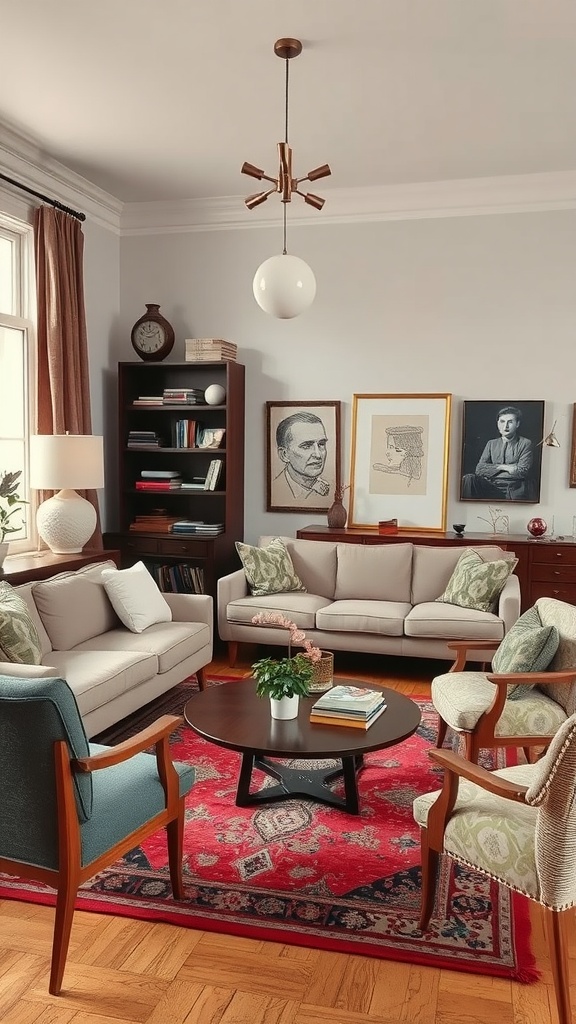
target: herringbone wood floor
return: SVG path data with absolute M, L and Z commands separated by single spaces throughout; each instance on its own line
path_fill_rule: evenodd
M 52 909 L 11 901 L 0 901 L 0 1021 L 4 1024 L 217 1024 L 486 1024 L 548 1024 L 557 1020 L 546 944 L 538 907 L 533 907 L 533 947 L 543 979 L 528 986 L 499 979 L 257 941 L 110 916 L 76 912 L 61 997 L 49 996 L 47 986 L 53 922 Z M 407 693 L 428 694 L 430 677 L 440 669 L 440 663 L 342 655 L 335 659 L 339 675 L 382 681 Z M 215 674 L 246 674 L 254 654 L 247 649 L 233 673 L 223 656 L 216 657 L 210 669 Z M 576 955 L 576 942 L 571 949 L 571 966 Z

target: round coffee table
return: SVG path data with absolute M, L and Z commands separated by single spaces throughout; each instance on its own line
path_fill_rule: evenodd
M 364 765 L 364 753 L 395 745 L 412 735 L 421 723 L 420 708 L 406 696 L 394 690 L 372 687 L 385 695 L 388 709 L 366 730 L 345 726 L 312 724 L 309 720 L 310 710 L 318 695 L 300 699 L 298 719 L 282 721 L 271 719 L 269 699 L 257 697 L 255 679 L 246 678 L 208 687 L 191 698 L 185 705 L 184 717 L 193 730 L 208 741 L 243 753 L 235 804 L 242 806 L 297 796 L 312 798 L 354 814 L 359 814 L 357 775 Z M 295 768 L 271 762 L 268 758 L 293 758 L 311 760 L 338 759 L 342 767 Z M 249 792 L 254 767 L 277 779 L 278 785 Z M 340 775 L 344 777 L 344 799 L 332 792 L 328 784 Z M 357 680 L 339 679 L 338 683 L 367 686 Z

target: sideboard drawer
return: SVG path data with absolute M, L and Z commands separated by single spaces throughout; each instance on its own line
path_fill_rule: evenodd
M 533 605 L 539 598 L 544 597 L 554 598 L 561 601 L 576 605 L 576 583 L 557 583 L 535 582 L 531 584 L 530 593 L 530 604 Z
M 158 541 L 152 538 L 136 537 L 127 539 L 124 543 L 123 546 L 126 551 L 148 555 L 157 553 L 158 549 Z
M 542 542 L 541 546 L 537 541 L 532 553 L 532 560 L 533 564 L 539 563 L 556 564 L 564 564 L 576 566 L 576 545 L 566 545 L 552 544 L 552 542 Z
M 532 582 L 576 583 L 576 568 L 570 564 L 554 563 L 552 564 L 538 564 L 533 567 Z
M 168 555 L 186 555 L 192 557 L 204 557 L 207 553 L 207 545 L 205 541 L 190 539 L 175 539 L 158 541 L 158 552 Z

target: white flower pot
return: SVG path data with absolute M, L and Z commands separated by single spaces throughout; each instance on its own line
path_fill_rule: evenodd
M 299 696 L 295 695 L 291 697 L 284 697 L 280 699 L 270 698 L 271 712 L 271 718 L 278 720 L 292 720 L 298 717 L 299 703 Z

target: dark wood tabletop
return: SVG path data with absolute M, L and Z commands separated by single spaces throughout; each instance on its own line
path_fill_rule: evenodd
M 286 721 L 271 719 L 269 699 L 256 696 L 255 681 L 251 677 L 208 687 L 192 697 L 185 705 L 184 717 L 193 730 L 206 739 L 221 746 L 239 751 L 256 751 L 269 757 L 338 758 L 353 756 L 393 745 L 412 735 L 420 723 L 421 716 L 419 707 L 406 696 L 394 690 L 370 687 L 385 694 L 388 709 L 366 730 L 351 727 L 314 724 L 309 722 L 310 709 L 321 694 L 316 694 L 300 699 L 298 719 Z M 337 684 L 359 685 L 358 680 L 338 679 Z

